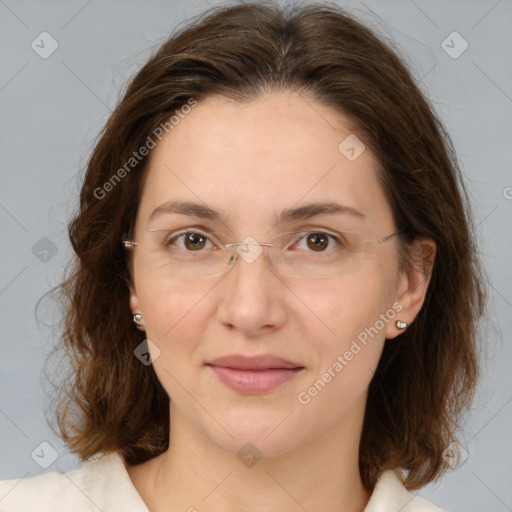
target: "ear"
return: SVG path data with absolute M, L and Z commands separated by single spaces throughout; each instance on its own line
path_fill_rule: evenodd
M 127 284 L 129 289 L 129 305 L 132 315 L 138 314 L 142 314 L 138 298 L 133 280 L 133 261 L 131 257 L 127 257 L 127 262 L 128 272 L 129 276 Z M 128 240 L 131 238 L 127 234 L 123 232 L 122 236 L 122 240 Z M 139 330 L 145 332 L 144 326 L 140 326 L 134 323 L 135 327 Z
M 128 286 L 130 291 L 129 301 L 129 305 L 132 315 L 137 314 L 142 314 L 141 307 L 140 309 L 139 301 L 134 285 L 130 282 Z M 144 326 L 140 326 L 134 323 L 134 326 L 139 330 L 145 332 Z
M 436 244 L 431 238 L 417 238 L 413 243 L 412 249 L 413 261 L 413 268 L 406 273 L 401 274 L 396 290 L 395 297 L 395 301 L 403 307 L 396 316 L 396 320 L 400 320 L 405 321 L 409 325 L 413 322 L 423 305 L 432 273 L 436 250 Z M 393 339 L 404 331 L 398 329 L 394 321 L 387 324 L 386 335 L 386 339 Z

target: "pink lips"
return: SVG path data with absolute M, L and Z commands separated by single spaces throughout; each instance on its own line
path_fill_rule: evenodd
M 234 355 L 220 358 L 207 363 L 222 382 L 236 391 L 243 393 L 252 394 L 263 393 L 269 391 L 286 382 L 294 378 L 304 367 L 289 361 L 270 355 L 264 355 L 249 357 L 241 355 Z

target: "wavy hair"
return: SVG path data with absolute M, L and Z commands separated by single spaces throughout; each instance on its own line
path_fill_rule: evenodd
M 127 85 L 96 141 L 83 176 L 78 209 L 67 227 L 74 254 L 61 284 L 53 290 L 63 308 L 58 341 L 49 355 L 62 354 L 57 373 L 64 371 L 51 400 L 52 416 L 67 447 L 84 461 L 100 453 L 119 451 L 130 464 L 139 464 L 166 451 L 169 443 L 169 398 L 151 366 L 142 365 L 133 352 L 144 339 L 144 333 L 134 328 L 129 307 L 129 271 L 127 257 L 121 243 L 122 235 L 132 231 L 144 182 L 148 156 L 141 157 L 131 169 L 120 170 L 146 142 L 150 134 L 188 102 L 219 94 L 243 104 L 268 91 L 295 91 L 328 106 L 344 115 L 369 147 L 379 165 L 378 176 L 392 208 L 395 224 L 407 228 L 399 235 L 400 268 L 406 271 L 413 265 L 412 241 L 417 237 L 430 237 L 438 246 L 424 305 L 409 329 L 385 345 L 377 370 L 370 384 L 359 451 L 359 467 L 364 486 L 372 491 L 382 470 L 404 467 L 404 485 L 411 491 L 439 478 L 447 468 L 441 453 L 454 439 L 462 418 L 472 402 L 479 373 L 478 324 L 486 309 L 485 275 L 478 256 L 469 197 L 461 175 L 453 145 L 434 110 L 419 88 L 392 43 L 331 2 L 279 6 L 270 1 L 216 6 L 187 21 L 159 46 Z

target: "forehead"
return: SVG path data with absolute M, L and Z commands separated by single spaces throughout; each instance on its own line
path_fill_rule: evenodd
M 358 152 L 363 148 L 361 135 L 356 139 L 345 119 L 333 109 L 293 92 L 273 92 L 243 104 L 236 103 L 222 96 L 210 97 L 198 103 L 162 139 L 152 151 L 138 216 L 147 220 L 155 208 L 164 203 L 176 199 L 202 202 L 210 208 L 226 213 L 234 225 L 252 223 L 268 224 L 282 209 L 318 201 L 331 201 L 354 207 L 375 218 L 391 215 L 376 175 L 377 163 L 367 147 L 356 159 L 347 159 L 347 143 Z

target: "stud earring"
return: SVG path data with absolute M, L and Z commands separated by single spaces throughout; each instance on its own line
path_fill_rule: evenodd
M 136 325 L 141 326 L 143 325 L 143 318 L 141 314 L 134 314 L 133 317 L 133 321 Z
M 399 320 L 398 319 L 395 323 L 396 327 L 401 330 L 405 330 L 406 329 L 408 325 L 407 322 Z

